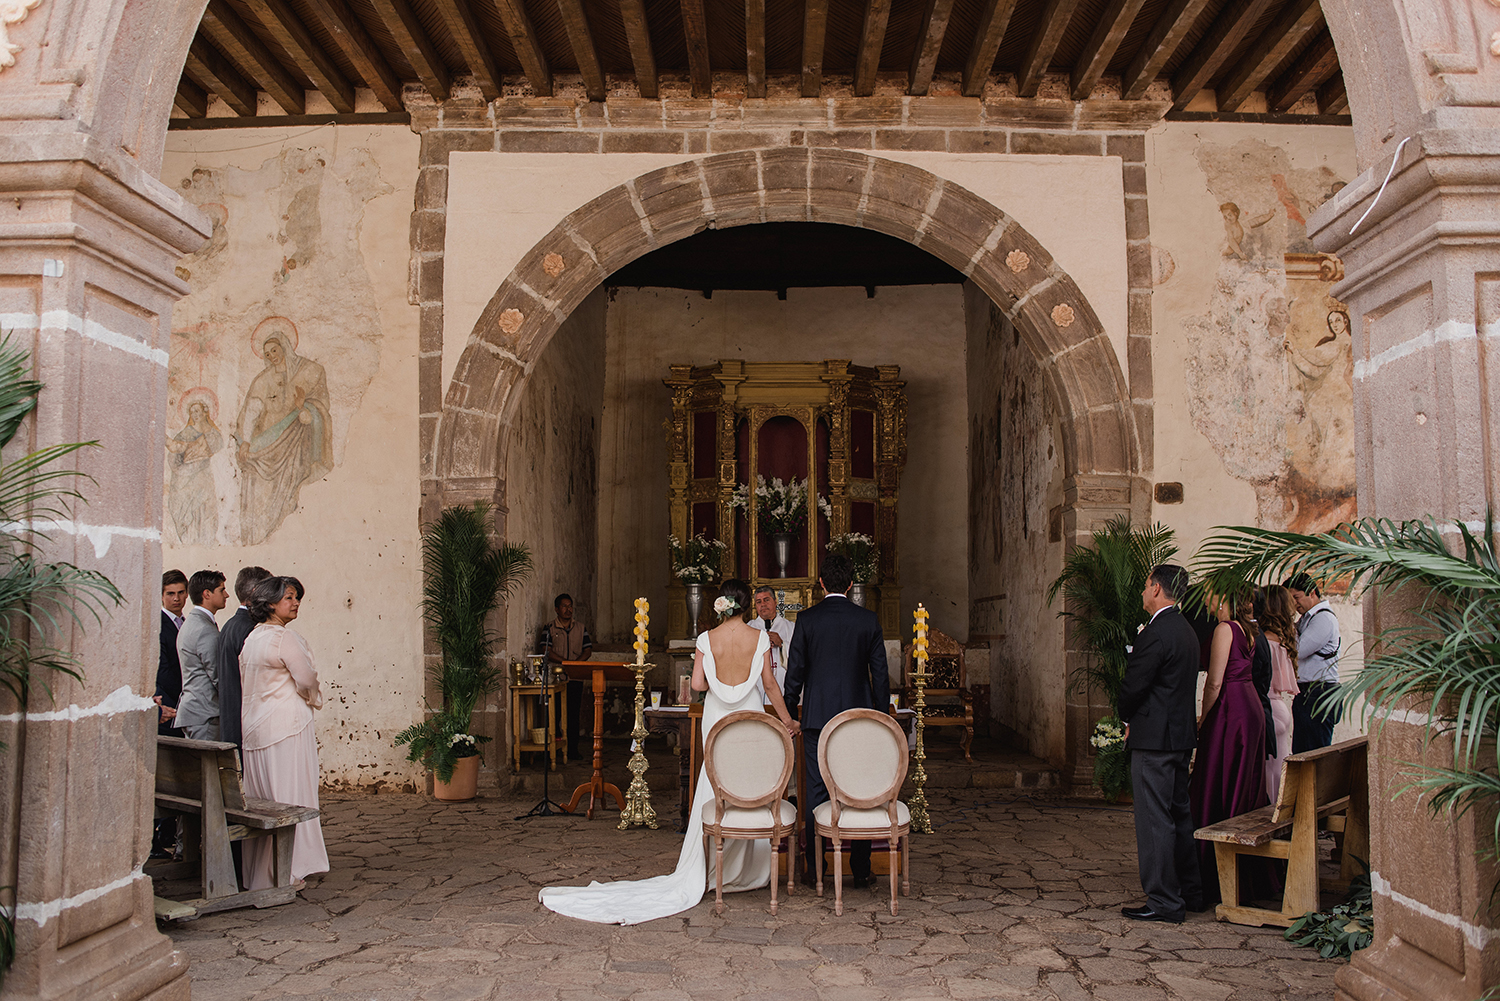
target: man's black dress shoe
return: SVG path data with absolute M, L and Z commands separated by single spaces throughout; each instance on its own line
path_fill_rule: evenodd
M 1122 908 L 1121 913 L 1125 916 L 1135 920 L 1161 922 L 1179 924 L 1183 923 L 1185 915 L 1180 913 L 1175 915 L 1157 912 L 1148 905 L 1137 907 L 1128 907 Z
M 804 870 L 799 877 L 799 881 L 802 885 L 816 889 L 817 882 L 815 874 L 809 870 Z
M 869 888 L 874 882 L 873 874 L 864 876 L 852 876 L 844 881 L 844 885 L 856 889 L 862 889 Z
M 1195 899 L 1191 899 L 1186 902 L 1186 910 L 1193 913 L 1204 913 L 1207 909 L 1207 905 L 1201 897 Z

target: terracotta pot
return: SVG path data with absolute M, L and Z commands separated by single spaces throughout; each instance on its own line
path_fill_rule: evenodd
M 434 794 L 437 799 L 445 801 L 467 801 L 475 798 L 477 789 L 477 779 L 480 759 L 478 755 L 474 755 L 457 759 L 451 781 L 445 783 L 434 774 Z

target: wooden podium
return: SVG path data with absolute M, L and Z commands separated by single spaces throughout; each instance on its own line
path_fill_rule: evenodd
M 575 789 L 569 802 L 561 808 L 564 813 L 573 813 L 585 794 L 589 794 L 589 804 L 585 817 L 592 819 L 596 802 L 602 802 L 607 794 L 613 796 L 619 810 L 624 811 L 624 798 L 616 785 L 604 781 L 602 771 L 603 729 L 603 700 L 607 681 L 634 682 L 636 669 L 631 664 L 588 661 L 565 662 L 561 665 L 569 678 L 582 681 L 592 679 L 594 713 L 593 734 L 593 770 L 590 780 Z

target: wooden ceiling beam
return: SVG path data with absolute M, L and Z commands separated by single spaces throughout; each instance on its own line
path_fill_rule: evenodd
M 305 89 L 225 0 L 209 0 L 201 22 L 201 28 L 220 49 L 251 74 L 254 79 L 288 115 L 305 114 Z
M 283 0 L 247 0 L 249 6 L 275 40 L 287 53 L 339 113 L 351 114 L 355 111 L 354 88 L 330 57 L 312 37 L 295 11 Z
M 974 42 L 971 46 L 963 77 L 962 90 L 965 96 L 977 97 L 982 95 L 984 86 L 992 69 L 1017 0 L 985 0 Z
M 243 77 L 224 55 L 211 45 L 201 31 L 192 40 L 186 59 L 186 66 L 194 78 L 203 82 L 240 116 L 253 117 L 257 114 L 257 88 Z
M 807 98 L 820 96 L 821 90 L 829 0 L 806 0 L 804 11 L 801 96 Z
M 1267 89 L 1268 109 L 1273 112 L 1286 112 L 1308 93 L 1333 75 L 1339 65 L 1334 43 L 1330 33 L 1325 29 L 1297 59 L 1290 68 Z
M 689 66 L 690 91 L 693 98 L 708 98 L 712 96 L 712 77 L 704 0 L 680 0 L 681 12 Z
M 631 54 L 637 86 L 643 98 L 655 99 L 659 97 L 658 74 L 648 24 L 644 0 L 619 0 L 621 14 Z
M 549 65 L 536 33 L 522 0 L 493 0 L 526 76 L 537 96 L 553 96 L 553 83 Z
M 1070 83 L 1070 95 L 1073 100 L 1084 100 L 1090 97 L 1146 0 L 1110 0 L 1108 7 L 1101 15 L 1072 72 Z
M 581 0 L 556 0 L 569 42 L 585 86 L 586 95 L 590 101 L 604 101 L 606 97 L 606 83 L 589 23 Z
M 448 72 L 420 21 L 405 0 L 372 0 L 377 15 L 391 32 L 397 44 L 431 96 L 438 101 L 446 101 L 451 91 Z
M 1318 88 L 1317 95 L 1318 107 L 1322 115 L 1348 113 L 1349 105 L 1346 87 L 1342 72 L 1338 72 Z
M 914 52 L 909 74 L 908 94 L 915 96 L 924 96 L 928 93 L 951 16 L 954 0 L 928 0 L 920 31 L 920 41 Z
M 764 98 L 767 92 L 766 77 L 765 0 L 745 0 L 746 63 L 747 67 L 746 97 L 758 99 Z
M 1236 0 L 1225 7 L 1173 78 L 1173 110 L 1179 111 L 1185 108 L 1219 71 L 1239 47 L 1246 35 L 1268 9 L 1273 0 Z
M 307 0 L 311 11 L 322 23 L 334 42 L 356 69 L 365 84 L 388 111 L 401 111 L 403 107 L 401 99 L 401 81 L 369 36 L 364 26 L 342 0 Z
M 891 0 L 868 0 L 857 54 L 854 81 L 854 94 L 858 97 L 867 97 L 873 94 L 891 9 Z
M 1017 77 L 1018 96 L 1029 98 L 1036 96 L 1043 78 L 1049 69 L 1059 43 L 1081 0 L 1048 0 L 1042 14 L 1040 25 L 1032 38 Z
M 434 0 L 444 22 L 463 56 L 465 63 L 486 101 L 496 100 L 501 94 L 501 75 L 492 53 L 466 0 Z
M 1234 67 L 1220 88 L 1218 106 L 1220 111 L 1235 111 L 1258 89 L 1295 48 L 1325 23 L 1318 0 L 1294 0 L 1286 5 L 1268 30 L 1262 34 Z
M 206 90 L 184 75 L 180 78 L 174 98 L 174 106 L 190 118 L 206 118 L 209 96 Z
M 1167 9 L 1160 15 L 1143 44 L 1122 76 L 1121 95 L 1124 100 L 1139 100 L 1177 49 L 1206 6 L 1207 0 L 1171 0 Z

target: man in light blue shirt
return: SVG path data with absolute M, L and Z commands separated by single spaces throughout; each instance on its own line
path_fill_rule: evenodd
M 1332 742 L 1333 729 L 1341 717 L 1342 707 L 1337 704 L 1324 706 L 1323 702 L 1339 685 L 1338 661 L 1341 639 L 1337 617 L 1309 574 L 1300 573 L 1284 582 L 1301 614 L 1298 623 L 1298 682 L 1300 690 L 1293 703 L 1293 753 L 1329 746 Z

